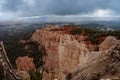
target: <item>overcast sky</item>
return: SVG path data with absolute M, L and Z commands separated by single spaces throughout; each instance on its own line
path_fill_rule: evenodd
M 115 17 L 113 18 L 118 17 L 120 16 L 120 0 L 0 0 L 0 20 L 4 20 L 23 19 L 27 19 L 38 18 L 42 20 L 52 19 L 53 20 L 71 20 L 69 19 L 75 20 L 79 20 L 80 17 Z

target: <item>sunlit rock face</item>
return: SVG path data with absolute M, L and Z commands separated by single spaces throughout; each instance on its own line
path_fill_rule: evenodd
M 97 69 L 97 67 L 101 66 L 99 65 L 105 65 L 100 62 L 101 61 L 103 61 L 104 64 L 104 59 L 108 59 L 108 56 L 106 56 L 109 52 L 109 51 L 113 50 L 113 47 L 116 46 L 116 45 L 118 41 L 115 37 L 111 36 L 110 36 L 106 38 L 100 39 L 100 45 L 94 45 L 90 42 L 86 42 L 84 41 L 87 36 L 79 35 L 74 35 L 70 34 L 70 31 L 76 27 L 71 27 L 67 28 L 65 27 L 63 28 L 55 26 L 48 26 L 42 29 L 39 29 L 35 31 L 31 38 L 31 40 L 39 43 L 40 44 L 45 47 L 46 52 L 46 56 L 43 57 L 43 59 L 45 63 L 44 67 L 47 71 L 46 73 L 44 70 L 43 75 L 43 80 L 65 80 L 65 78 L 69 80 L 69 79 L 74 80 L 92 80 L 92 78 L 80 79 L 74 78 L 74 76 L 78 76 L 79 77 L 76 73 L 85 68 L 88 67 L 88 69 L 84 72 L 84 76 L 90 76 L 91 75 L 93 71 L 92 70 Z M 96 52 L 94 51 L 96 47 L 97 46 L 99 47 L 99 51 Z M 101 67 L 99 68 L 98 68 L 98 72 L 100 69 L 100 71 L 104 69 L 106 67 Z M 89 72 L 89 67 L 93 69 Z M 94 66 L 92 68 L 92 65 L 96 65 Z M 81 75 L 80 75 L 81 78 L 83 76 Z M 101 41 L 105 40 L 104 41 L 104 42 Z M 98 64 L 99 66 L 97 66 Z M 112 44 L 109 44 L 110 43 Z
M 119 69 L 120 65 L 120 41 L 116 39 L 116 38 L 112 36 L 108 36 L 102 43 L 101 45 L 103 45 L 104 43 L 104 46 L 103 46 L 105 49 L 102 48 L 103 50 L 96 52 L 91 52 L 86 56 L 89 56 L 88 59 L 87 59 L 85 64 L 79 66 L 77 70 L 74 72 L 69 74 L 66 78 L 66 80 L 119 80 L 120 78 L 120 67 Z M 108 41 L 109 43 L 109 44 L 107 43 Z M 105 44 L 106 43 L 106 46 Z
M 36 30 L 36 31 L 33 35 L 31 39 L 34 41 L 36 41 L 41 44 L 41 45 L 45 47 L 46 52 L 47 56 L 44 56 L 43 59 L 45 63 L 44 68 L 50 72 L 48 73 L 45 72 L 43 73 L 44 77 L 42 77 L 46 80 L 54 80 L 52 79 L 57 78 L 57 75 L 56 75 L 58 72 L 58 59 L 59 61 L 58 56 L 58 47 L 60 34 L 55 31 L 49 31 L 52 29 L 59 29 L 56 27 L 52 28 L 52 26 L 49 26 L 43 29 Z
M 64 80 L 66 75 L 69 75 L 67 74 L 71 73 L 76 70 L 78 66 L 80 63 L 82 64 L 86 63 L 86 58 L 85 60 L 86 55 L 89 50 L 87 49 L 85 44 L 84 43 L 80 43 L 76 40 L 75 39 L 71 40 L 70 35 L 63 35 L 65 36 L 60 36 L 60 41 L 58 46 L 59 48 L 58 52 L 59 56 L 59 78 L 57 79 L 62 80 Z
M 34 41 L 36 41 L 44 46 L 46 50 L 47 56 L 46 56 L 43 58 L 45 62 L 45 66 L 44 66 L 47 70 L 48 68 L 49 73 L 44 72 L 43 74 L 43 78 L 46 80 L 50 80 L 57 79 L 64 80 L 66 75 L 67 75 L 75 70 L 76 70 L 76 69 L 80 62 L 81 64 L 86 62 L 84 61 L 86 60 L 82 61 L 86 55 L 89 50 L 86 47 L 85 43 L 84 42 L 79 43 L 81 42 L 75 39 L 79 39 L 80 41 L 80 37 L 78 34 L 77 37 L 72 35 L 70 35 L 70 29 L 71 31 L 74 27 L 69 29 L 69 28 L 62 29 L 59 27 L 47 26 L 49 27 L 47 27 L 43 29 L 36 30 L 36 31 L 33 35 L 31 39 Z M 81 39 L 83 41 L 83 35 Z
M 28 71 L 33 70 L 31 71 L 36 71 L 35 66 L 33 62 L 33 58 L 30 58 L 27 56 L 23 57 L 18 57 L 16 60 L 16 64 L 18 72 L 19 71 Z

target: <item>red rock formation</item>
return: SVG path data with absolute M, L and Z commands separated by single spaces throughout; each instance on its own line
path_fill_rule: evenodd
M 33 62 L 33 58 L 30 58 L 27 56 L 23 57 L 18 57 L 16 60 L 16 64 L 18 72 L 19 71 L 30 71 L 28 70 L 36 71 L 35 66 Z
M 84 42 L 85 38 L 89 37 L 88 36 L 78 35 L 72 35 L 71 36 L 70 31 L 75 28 L 73 27 L 66 27 L 61 29 L 60 27 L 48 26 L 48 27 L 41 29 L 36 30 L 36 32 L 32 35 L 31 40 L 35 41 L 41 44 L 44 46 L 47 54 L 43 59 L 45 61 L 45 65 L 44 66 L 48 71 L 48 73 L 44 72 L 43 73 L 43 79 L 48 80 L 52 80 L 56 79 L 61 80 L 65 80 L 66 75 L 75 71 L 78 67 L 79 66 L 85 65 L 91 61 L 95 62 L 94 61 L 96 58 L 97 54 L 96 53 L 98 52 L 93 52 L 95 49 L 98 45 L 94 44 L 94 46 L 90 41 L 88 42 Z M 100 46 L 100 50 L 104 51 L 104 49 L 108 49 L 109 45 L 107 42 L 108 40 L 108 43 L 111 39 L 109 41 L 108 37 Z M 101 42 L 105 39 L 101 38 L 100 37 L 100 42 Z M 116 39 L 114 38 L 113 39 L 113 45 L 115 40 L 116 42 Z M 107 47 L 106 45 L 107 43 Z M 92 52 L 90 52 L 91 50 Z M 92 56 L 92 60 L 91 59 Z
M 43 59 L 45 63 L 45 66 L 44 67 L 50 71 L 48 72 L 53 72 L 52 74 L 50 73 L 45 73 L 47 74 L 43 77 L 46 78 L 47 76 L 48 80 L 53 80 L 51 78 L 53 75 L 53 78 L 57 78 L 58 77 L 54 75 L 55 73 L 54 72 L 58 72 L 56 68 L 58 68 L 58 46 L 60 34 L 62 32 L 56 31 L 51 31 L 51 29 L 55 29 L 57 27 L 51 28 L 53 27 L 49 26 L 45 28 L 41 30 L 42 29 L 36 30 L 36 31 L 32 36 L 32 38 L 30 38 L 34 41 L 38 41 L 37 42 L 44 46 L 47 54 L 48 55 L 43 58 Z
M 92 52 L 91 52 L 88 54 L 87 55 L 86 63 L 81 65 L 79 65 L 78 69 L 74 72 L 69 74 L 66 79 L 67 80 L 120 80 L 120 41 L 118 40 L 116 40 L 116 38 L 112 36 L 110 36 L 106 38 L 102 44 L 103 48 L 100 49 L 104 51 Z M 104 48 L 106 49 L 103 49 Z
M 62 80 L 64 79 L 66 75 L 75 70 L 77 66 L 79 63 L 80 62 L 85 62 L 83 61 L 78 61 L 80 60 L 79 57 L 80 57 L 79 54 L 83 54 L 82 58 L 83 56 L 84 58 L 84 52 L 85 54 L 87 50 L 88 52 L 87 48 L 83 47 L 83 50 L 80 43 L 76 40 L 75 36 L 71 35 L 70 36 L 70 32 L 73 28 L 74 30 L 74 27 L 65 27 L 62 31 L 56 30 L 60 28 L 59 27 L 55 27 L 49 26 L 43 29 L 35 30 L 37 31 L 33 34 L 31 39 L 34 41 L 36 41 L 44 46 L 46 50 L 47 56 L 44 57 L 45 65 L 44 67 L 47 69 L 48 69 L 49 73 L 44 73 L 44 78 L 45 80 L 47 76 L 47 80 L 49 80 L 58 79 Z M 80 35 L 80 37 L 78 34 L 78 39 L 82 41 L 83 39 L 84 41 L 84 37 Z M 85 47 L 84 43 L 83 44 Z M 52 79 L 51 78 L 52 76 Z
M 60 37 L 60 42 L 58 46 L 59 46 L 59 51 L 58 49 L 59 53 L 59 69 L 58 80 L 64 80 L 66 75 L 67 75 L 72 72 L 75 71 L 79 64 L 80 62 L 82 64 L 83 62 L 83 64 L 87 62 L 84 60 L 83 60 L 89 50 L 87 49 L 85 44 L 84 43 L 80 43 L 76 40 L 75 39 L 73 40 L 70 39 L 70 35 L 65 35 Z
M 74 26 L 66 26 L 68 27 L 64 27 L 63 33 L 66 34 L 70 34 L 70 31 L 78 27 Z

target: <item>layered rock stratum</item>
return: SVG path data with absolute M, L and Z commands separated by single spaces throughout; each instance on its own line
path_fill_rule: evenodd
M 40 44 L 45 47 L 46 53 L 47 55 L 43 57 L 45 63 L 44 67 L 47 71 L 46 73 L 44 70 L 43 75 L 43 80 L 84 80 L 94 80 L 105 79 L 109 78 L 111 80 L 114 78 L 120 79 L 120 70 L 119 66 L 120 68 L 119 62 L 120 64 L 120 49 L 119 40 L 118 40 L 113 36 L 108 36 L 104 41 L 100 41 L 103 43 L 96 45 L 83 41 L 88 37 L 81 34 L 79 35 L 74 35 L 70 34 L 70 32 L 71 30 L 77 28 L 75 27 L 65 27 L 63 28 L 55 26 L 48 26 L 44 28 L 36 30 L 32 36 L 31 40 L 32 40 L 39 43 Z M 93 51 L 97 45 L 99 48 L 99 51 Z M 114 76 L 111 76 L 112 75 Z

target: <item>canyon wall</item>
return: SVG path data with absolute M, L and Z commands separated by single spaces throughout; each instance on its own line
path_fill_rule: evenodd
M 43 58 L 45 62 L 45 66 L 44 67 L 50 72 L 48 73 L 44 72 L 44 76 L 45 80 L 51 80 L 55 79 L 64 80 L 66 75 L 73 71 L 77 68 L 77 66 L 80 62 L 79 60 L 83 58 L 81 58 L 79 59 L 80 56 L 78 55 L 83 54 L 84 57 L 84 55 L 88 50 L 86 49 L 84 44 L 83 43 L 79 43 L 75 38 L 73 35 L 68 34 L 69 31 L 64 30 L 60 31 L 59 32 L 60 27 L 49 26 L 43 29 L 37 30 L 36 31 L 33 35 L 31 39 L 34 41 L 36 41 L 44 46 L 46 50 L 47 56 L 46 56 Z
M 74 78 L 71 74 L 79 77 L 79 76 L 82 77 L 81 75 L 77 75 L 77 71 L 78 72 L 82 69 L 83 69 L 87 66 L 96 64 L 100 63 L 97 61 L 107 57 L 103 57 L 109 53 L 109 51 L 112 51 L 113 49 L 112 47 L 116 46 L 116 45 L 118 41 L 115 37 L 111 36 L 107 37 L 102 43 L 102 44 L 96 46 L 99 46 L 99 51 L 95 52 L 94 49 L 95 46 L 90 43 L 90 45 L 86 42 L 83 40 L 87 37 L 80 34 L 81 35 L 74 35 L 70 34 L 70 30 L 74 29 L 76 27 L 65 27 L 63 28 L 55 26 L 48 26 L 42 29 L 39 29 L 35 31 L 31 38 L 31 40 L 37 42 L 43 46 L 45 47 L 46 53 L 47 55 L 43 57 L 43 59 L 45 63 L 44 67 L 46 71 L 43 72 L 43 80 L 65 80 L 66 78 L 69 80 L 69 79 L 74 80 L 91 80 L 91 78 L 85 79 Z M 93 68 L 93 70 L 98 68 L 96 67 L 92 68 Z M 101 67 L 100 70 L 102 70 Z M 85 76 L 87 76 L 86 74 Z
M 93 52 L 89 52 L 92 54 L 95 54 L 93 55 L 89 58 L 88 57 L 87 63 L 83 65 L 78 67 L 78 69 L 74 72 L 69 74 L 66 78 L 66 80 L 120 80 L 120 41 L 115 39 L 115 37 L 110 36 L 106 38 L 104 42 L 100 45 L 101 47 L 101 45 L 104 46 L 103 51 L 95 52 L 97 53 Z M 109 45 L 109 49 L 108 47 Z

